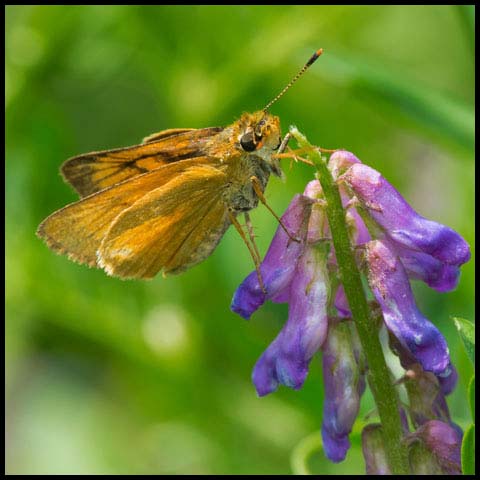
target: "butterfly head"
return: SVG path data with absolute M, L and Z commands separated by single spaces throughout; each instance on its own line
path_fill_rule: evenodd
M 278 117 L 263 111 L 259 111 L 251 114 L 247 113 L 243 114 L 240 120 L 240 130 L 238 138 L 240 147 L 244 152 L 253 153 L 268 161 L 272 153 L 277 150 L 281 142 L 280 122 Z

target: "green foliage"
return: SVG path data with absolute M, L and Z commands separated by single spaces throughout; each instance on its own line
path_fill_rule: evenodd
M 469 425 L 465 431 L 462 442 L 461 456 L 462 460 L 462 472 L 465 474 L 475 474 L 475 376 L 473 375 L 470 380 L 468 387 L 468 400 L 473 423 Z M 475 363 L 475 324 L 462 318 L 453 317 L 453 319 L 469 359 L 474 367 Z
M 469 384 L 468 391 L 468 396 L 470 408 L 471 416 L 474 423 L 475 423 L 475 376 L 472 376 L 472 377 Z
M 473 365 L 475 365 L 475 324 L 467 320 L 458 317 L 454 317 L 453 319 L 456 327 L 462 340 L 464 346 L 469 358 Z
M 300 392 L 284 389 L 259 400 L 249 380 L 254 363 L 279 330 L 288 313 L 285 305 L 269 304 L 246 323 L 228 310 L 234 289 L 253 267 L 248 252 L 235 231 L 229 231 L 208 261 L 179 276 L 145 282 L 120 281 L 55 255 L 34 235 L 40 220 L 77 198 L 57 173 L 65 159 L 89 151 L 132 145 L 150 133 L 168 128 L 228 125 L 242 113 L 264 107 L 319 46 L 326 51 L 305 76 L 271 110 L 281 118 L 284 133 L 292 122 L 314 143 L 328 148 L 345 147 L 385 175 L 423 215 L 453 227 L 474 246 L 474 153 L 472 144 L 474 92 L 473 11 L 451 6 L 6 6 L 6 183 L 6 471 L 10 474 L 102 473 L 107 474 L 277 474 L 290 472 L 289 455 L 295 445 L 321 423 L 323 393 L 319 360 L 314 358 L 306 384 Z M 472 370 L 448 317 L 453 314 L 474 318 L 474 261 L 464 266 L 457 290 L 443 295 L 415 284 L 419 307 L 446 335 L 456 367 L 469 378 Z M 279 214 L 314 175 L 308 166 L 284 163 L 287 183 L 271 179 L 266 196 Z M 265 252 L 277 223 L 261 206 L 252 215 L 261 252 Z M 311 470 L 359 474 L 363 471 L 360 445 L 355 443 L 344 464 L 324 464 Z M 470 420 L 466 406 L 467 386 L 462 383 L 449 400 L 454 420 L 464 427 Z M 362 399 L 362 413 L 372 410 L 371 397 Z
M 464 438 L 462 444 L 461 456 L 462 458 L 462 470 L 463 474 L 468 475 L 475 475 L 475 425 L 471 424 L 467 429 L 464 434 Z
M 292 448 L 290 459 L 291 473 L 294 475 L 311 475 L 320 474 L 324 475 L 329 474 L 343 475 L 353 471 L 361 471 L 364 464 L 361 443 L 360 427 L 355 429 L 350 435 L 349 439 L 352 445 L 351 450 L 344 461 L 338 464 L 334 464 L 326 458 L 322 448 L 322 440 L 320 431 L 313 432 L 302 439 Z
M 440 140 L 453 142 L 460 147 L 470 148 L 474 146 L 475 135 L 473 106 L 419 84 L 414 84 L 410 78 L 393 69 L 387 69 L 379 65 L 373 65 L 371 61 L 359 58 L 354 54 L 339 56 L 334 53 L 326 57 L 324 65 L 327 75 L 336 76 L 340 75 L 350 84 L 352 89 L 368 101 L 379 103 L 384 103 L 386 107 L 393 107 L 399 115 L 403 116 L 419 129 Z

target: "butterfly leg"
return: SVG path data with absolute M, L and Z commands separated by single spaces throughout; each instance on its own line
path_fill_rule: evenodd
M 231 210 L 229 210 L 228 213 L 229 219 L 236 229 L 249 250 L 251 256 L 254 262 L 259 284 L 261 288 L 263 293 L 265 294 L 267 293 L 262 277 L 260 269 L 260 261 L 258 251 L 258 249 L 252 247 L 240 224 Z
M 292 136 L 288 133 L 282 141 L 278 149 L 277 153 L 273 154 L 271 158 L 277 159 L 288 158 L 292 158 L 296 160 L 313 166 L 314 164 L 309 160 L 303 158 L 299 156 L 299 154 L 308 153 L 309 151 L 316 150 L 322 153 L 328 153 L 332 154 L 337 151 L 343 149 L 328 149 L 320 147 L 313 147 L 293 149 L 289 148 L 289 152 L 284 152 L 287 148 L 287 144 L 291 137 Z
M 300 242 L 299 239 L 292 236 L 289 231 L 280 218 L 273 210 L 268 204 L 262 190 L 260 182 L 256 176 L 252 176 L 250 180 L 251 180 L 253 188 L 260 201 L 261 201 L 277 220 L 290 239 L 293 241 Z
M 284 152 L 287 146 L 289 141 L 292 137 L 291 133 L 289 131 L 282 140 L 277 153 L 280 154 Z
M 293 137 L 292 136 L 290 132 L 288 132 L 283 139 L 280 144 L 278 148 L 277 155 L 279 154 L 283 154 L 285 151 L 288 145 L 289 140 Z M 292 167 L 292 163 L 295 158 L 296 161 L 296 156 L 294 159 L 293 155 L 291 161 L 290 166 L 290 170 Z
M 250 217 L 248 212 L 245 212 L 244 215 L 246 225 L 249 237 L 254 249 L 259 262 L 260 264 L 261 258 L 261 257 L 257 246 L 255 240 L 255 236 L 253 230 L 253 228 Z

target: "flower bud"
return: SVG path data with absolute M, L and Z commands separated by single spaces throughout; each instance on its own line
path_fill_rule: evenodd
M 384 442 L 382 428 L 380 424 L 370 424 L 365 426 L 362 432 L 362 449 L 365 461 L 367 475 L 390 475 L 391 473 L 388 463 L 386 453 L 384 447 Z
M 461 474 L 460 453 L 461 448 L 462 436 L 457 429 L 446 423 L 438 420 L 431 420 L 422 425 L 417 431 L 409 435 L 407 440 L 410 446 L 410 459 L 413 470 L 417 474 L 427 473 L 432 474 L 440 473 L 452 475 Z M 420 441 L 420 445 L 415 444 Z
M 360 398 L 365 389 L 365 362 L 359 348 L 359 343 L 353 323 L 349 321 L 343 321 L 339 323 L 330 325 L 327 340 L 322 348 L 323 352 L 324 397 L 322 431 L 323 445 L 326 456 L 334 462 L 343 461 L 350 446 L 348 437 L 359 411 Z

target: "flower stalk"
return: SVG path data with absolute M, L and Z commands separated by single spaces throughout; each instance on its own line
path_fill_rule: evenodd
M 309 152 L 306 156 L 316 166 L 318 178 L 324 193 L 327 204 L 326 211 L 340 273 L 341 279 L 368 365 L 368 379 L 381 421 L 384 438 L 384 445 L 392 474 L 410 474 L 409 470 L 407 454 L 405 447 L 402 443 L 402 431 L 399 406 L 396 392 L 386 364 L 381 345 L 376 330 L 375 323 L 371 317 L 360 274 L 356 264 L 354 254 L 348 234 L 346 219 L 338 187 L 334 180 L 325 160 L 321 155 L 296 128 L 292 127 L 290 132 L 301 148 L 307 148 Z

